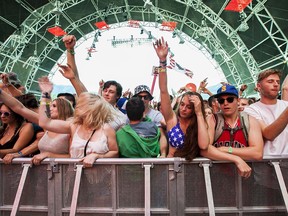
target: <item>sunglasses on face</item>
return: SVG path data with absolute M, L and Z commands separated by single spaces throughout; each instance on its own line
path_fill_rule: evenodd
M 11 113 L 7 112 L 1 112 L 0 110 L 0 116 L 4 115 L 4 117 L 8 117 L 12 114 Z
M 149 100 L 150 99 L 149 95 L 141 96 L 142 95 L 138 95 L 136 96 L 142 100 L 143 97 L 144 99 L 145 100 Z
M 218 98 L 217 100 L 219 104 L 223 104 L 225 101 L 225 99 L 228 103 L 232 103 L 234 101 L 235 97 L 227 97 L 226 99 L 222 98 Z

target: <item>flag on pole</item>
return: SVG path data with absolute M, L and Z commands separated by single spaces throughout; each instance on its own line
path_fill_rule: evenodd
M 169 63 L 167 67 L 167 68 L 172 69 L 181 73 L 183 73 L 190 78 L 192 78 L 194 74 L 193 73 L 193 72 L 188 69 L 182 67 L 174 60 L 176 59 L 174 59 L 172 54 L 171 53 L 169 59 Z

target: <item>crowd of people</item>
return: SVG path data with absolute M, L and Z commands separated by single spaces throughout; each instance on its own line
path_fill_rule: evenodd
M 64 92 L 59 94 L 56 99 L 52 100 L 51 95 L 54 86 L 47 77 L 40 77 L 39 82 L 41 97 L 39 102 L 32 93 L 25 94 L 25 89 L 17 78 L 17 73 L 1 73 L 0 99 L 1 103 L 0 108 L 1 121 L 0 136 L 0 155 L 4 163 L 10 164 L 15 157 L 31 157 L 33 164 L 38 165 L 45 158 L 59 158 L 66 157 L 77 158 L 83 162 L 84 167 L 91 167 L 97 158 L 126 157 L 124 158 L 181 157 L 189 161 L 201 156 L 216 160 L 230 161 L 235 163 L 240 175 L 247 178 L 251 175 L 252 170 L 246 160 L 262 160 L 264 156 L 288 156 L 288 117 L 288 78 L 285 78 L 281 87 L 280 82 L 282 72 L 274 68 L 259 73 L 255 89 L 259 93 L 260 99 L 242 97 L 248 85 L 243 84 L 239 90 L 233 85 L 224 82 L 215 95 L 206 88 L 207 83 L 204 79 L 199 85 L 198 91 L 184 87 L 179 90 L 179 94 L 173 98 L 168 91 L 166 70 L 169 47 L 164 38 L 159 39 L 153 44 L 155 52 L 159 59 L 159 66 L 155 72 L 159 75 L 160 102 L 152 103 L 153 97 L 148 86 L 144 85 L 135 86 L 134 92 L 127 91 L 122 94 L 123 90 L 121 84 L 114 80 L 100 81 L 98 94 L 89 93 L 80 79 L 75 59 L 75 50 L 76 38 L 72 35 L 66 35 L 63 39 L 67 52 L 67 65 L 58 65 L 62 75 L 69 80 L 75 89 L 76 95 Z M 207 94 L 211 97 L 207 100 L 203 100 L 201 94 Z M 278 97 L 280 91 L 282 99 Z

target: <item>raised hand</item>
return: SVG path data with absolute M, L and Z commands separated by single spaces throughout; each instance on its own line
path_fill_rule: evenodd
M 72 79 L 76 79 L 74 78 L 76 77 L 74 72 L 70 65 L 68 63 L 66 67 L 66 65 L 61 65 L 57 63 L 58 67 L 60 68 L 59 71 L 64 77 L 70 80 Z
M 44 77 L 40 77 L 38 80 L 39 85 L 41 92 L 46 92 L 50 94 L 52 92 L 53 88 L 53 84 L 49 79 L 47 76 L 42 76 Z
M 201 101 L 197 95 L 190 95 L 189 97 L 189 101 L 194 104 L 194 109 L 196 114 L 198 114 L 202 113 L 201 105 Z
M 99 82 L 99 88 L 103 89 L 101 88 L 103 88 L 105 83 L 103 79 L 102 78 Z
M 73 50 L 76 44 L 76 37 L 73 35 L 65 35 L 62 40 L 63 41 L 65 46 L 67 50 Z
M 163 39 L 165 38 L 161 37 L 162 38 L 155 41 L 157 42 L 153 43 L 154 50 L 155 48 L 156 53 L 160 60 L 161 61 L 166 61 L 166 58 L 168 54 L 169 48 L 168 43 Z
M 4 85 L 5 83 L 5 85 L 10 83 L 9 80 L 8 74 L 2 73 L 0 76 L 3 83 Z

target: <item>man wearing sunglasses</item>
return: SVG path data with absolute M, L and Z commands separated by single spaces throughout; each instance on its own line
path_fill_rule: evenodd
M 152 109 L 150 106 L 150 102 L 153 98 L 153 96 L 151 95 L 149 87 L 145 85 L 139 85 L 134 89 L 134 93 L 133 97 L 138 97 L 144 101 L 145 109 L 145 116 L 150 118 L 158 127 L 165 126 L 165 121 L 163 115 L 157 110 Z
M 217 90 L 217 94 L 213 96 L 218 99 L 217 100 L 220 106 L 220 113 L 214 116 L 216 117 L 215 126 L 210 128 L 215 132 L 220 123 L 220 117 L 222 117 L 224 121 L 222 128 L 222 132 L 219 137 L 215 137 L 216 139 L 209 147 L 207 151 L 202 151 L 202 155 L 211 159 L 216 160 L 224 160 L 231 161 L 235 163 L 238 169 L 240 175 L 244 177 L 249 177 L 251 174 L 251 169 L 244 160 L 261 160 L 263 156 L 263 141 L 261 132 L 260 127 L 256 119 L 252 117 L 249 117 L 249 125 L 248 138 L 246 139 L 244 132 L 244 125 L 241 125 L 240 115 L 238 110 L 238 106 L 239 98 L 238 91 L 235 87 L 231 85 L 226 84 Z

